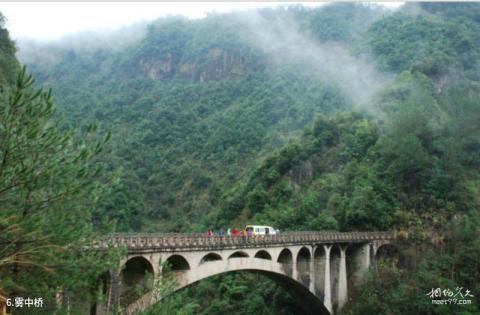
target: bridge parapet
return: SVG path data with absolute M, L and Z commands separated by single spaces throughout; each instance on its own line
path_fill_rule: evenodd
M 114 234 L 98 244 L 100 248 L 111 246 L 125 246 L 130 250 L 145 250 L 168 251 L 181 249 L 186 250 L 202 250 L 208 248 L 216 249 L 231 248 L 254 247 L 263 246 L 265 247 L 283 245 L 314 244 L 343 243 L 355 243 L 368 242 L 376 240 L 392 240 L 396 238 L 396 232 L 318 232 L 284 232 L 280 234 L 274 235 L 234 236 L 208 236 L 203 233 L 191 233 L 187 234 L 173 233 Z

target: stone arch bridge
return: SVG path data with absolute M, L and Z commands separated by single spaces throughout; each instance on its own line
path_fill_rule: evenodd
M 339 314 L 357 283 L 371 266 L 375 266 L 376 259 L 396 250 L 392 244 L 396 237 L 395 232 L 285 232 L 278 235 L 248 236 L 207 236 L 202 234 L 121 234 L 112 236 L 103 246 L 126 246 L 128 253 L 121 263 L 121 270 L 110 272 L 104 280 L 106 303 L 95 306 L 94 314 L 107 314 L 111 311 L 120 309 L 124 314 L 134 314 L 156 303 L 160 297 L 152 291 L 133 294 L 133 289 L 149 280 L 145 275 L 150 273 L 156 281 L 166 274 L 162 269 L 162 262 L 167 262 L 170 267 L 168 271 L 177 278 L 175 289 L 179 289 L 206 278 L 228 272 L 241 271 L 249 271 L 264 274 L 283 286 L 293 297 L 299 300 L 304 312 L 308 314 Z

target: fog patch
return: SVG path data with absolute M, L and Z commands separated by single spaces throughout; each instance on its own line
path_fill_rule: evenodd
M 17 58 L 24 64 L 29 64 L 40 63 L 47 66 L 51 66 L 60 61 L 67 52 L 72 51 L 79 55 L 85 56 L 90 55 L 100 50 L 115 52 L 120 51 L 139 42 L 145 37 L 147 30 L 147 26 L 151 22 L 140 22 L 135 24 L 114 30 L 102 31 L 91 31 L 78 33 L 66 36 L 56 40 L 44 41 L 28 39 L 17 39 L 16 44 L 18 50 L 16 54 Z
M 373 105 L 373 101 L 378 92 L 384 88 L 391 80 L 391 75 L 380 73 L 372 64 L 353 56 L 344 44 L 337 42 L 319 42 L 298 25 L 293 18 L 283 15 L 281 19 L 277 17 L 266 17 L 259 12 L 248 12 L 250 14 L 238 15 L 245 25 L 250 39 L 259 49 L 267 55 L 274 66 L 293 66 L 298 70 L 312 75 L 323 82 L 331 82 L 338 85 L 355 106 L 372 111 L 376 111 Z

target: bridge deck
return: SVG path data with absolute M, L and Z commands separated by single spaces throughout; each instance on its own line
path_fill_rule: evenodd
M 245 248 L 254 247 L 272 247 L 282 245 L 311 244 L 348 243 L 360 243 L 375 240 L 390 240 L 396 237 L 395 232 L 284 232 L 277 235 L 233 236 L 208 236 L 204 234 L 185 234 L 167 233 L 161 234 L 157 233 L 145 234 L 115 234 L 99 244 L 100 249 L 109 246 L 126 246 L 129 251 L 149 251 L 153 250 L 158 252 L 167 251 L 195 251 L 209 249 Z

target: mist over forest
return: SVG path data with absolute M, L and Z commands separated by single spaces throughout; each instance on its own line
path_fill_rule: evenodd
M 87 32 L 52 42 L 16 41 L 16 60 L 7 29 L 1 28 L 0 84 L 13 85 L 21 62 L 36 80 L 32 88 L 51 88 L 54 107 L 51 117 L 61 132 L 89 133 L 93 129 L 100 135 L 112 133 L 103 150 L 91 155 L 95 165 L 104 165 L 105 175 L 90 175 L 102 191 L 95 190 L 95 201 L 76 219 L 85 223 L 94 235 L 115 232 L 201 232 L 256 223 L 273 226 L 283 231 L 397 231 L 403 238 L 403 267 L 383 265 L 358 288 L 342 313 L 348 314 L 478 314 L 480 290 L 480 41 L 480 3 L 407 3 L 395 10 L 372 4 L 334 3 L 311 9 L 297 5 L 212 15 L 197 20 L 173 16 L 105 33 Z M 151 308 L 144 314 L 298 314 L 298 304 L 271 280 L 246 273 L 221 275 L 192 285 Z M 469 305 L 431 305 L 423 297 L 432 289 L 440 286 L 469 288 L 477 301 Z M 90 284 L 71 281 L 72 290 L 85 289 Z M 1 288 L 19 290 L 12 280 Z M 20 202 L 8 200 L 13 210 Z M 39 283 L 31 292 L 44 288 Z

